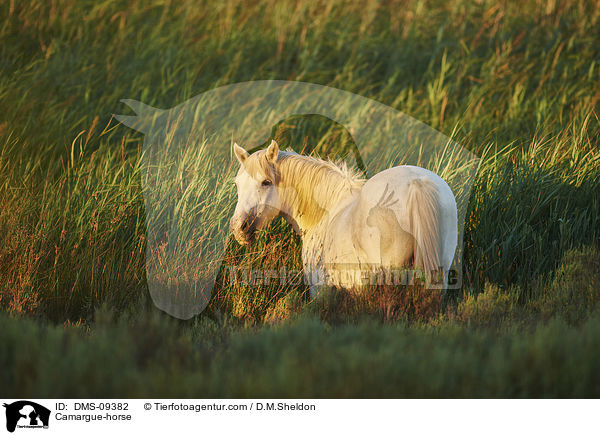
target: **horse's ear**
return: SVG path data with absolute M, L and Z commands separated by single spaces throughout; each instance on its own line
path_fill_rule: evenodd
M 234 153 L 238 161 L 243 165 L 246 159 L 248 158 L 249 154 L 247 151 L 236 143 L 234 143 L 233 147 Z
M 269 146 L 266 151 L 266 155 L 267 159 L 271 162 L 276 162 L 278 157 L 279 151 L 279 147 L 276 141 L 272 140 L 271 144 Z

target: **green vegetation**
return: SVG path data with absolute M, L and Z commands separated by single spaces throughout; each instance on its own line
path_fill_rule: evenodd
M 3 394 L 10 397 L 294 397 L 597 397 L 600 392 L 600 319 L 595 315 L 576 328 L 556 318 L 530 331 L 511 330 L 500 333 L 488 329 L 466 328 L 452 322 L 435 325 L 397 323 L 386 325 L 370 321 L 332 326 L 312 317 L 303 317 L 288 325 L 244 330 L 202 318 L 184 326 L 154 314 L 144 319 L 115 322 L 100 312 L 99 319 L 89 332 L 81 325 L 44 327 L 30 320 L 0 317 L 0 336 L 3 346 L 0 361 L 5 368 L 0 376 Z
M 600 11 L 595 1 L 436 1 L 380 2 L 374 1 L 278 2 L 271 0 L 214 2 L 27 0 L 0 3 L 0 338 L 2 342 L 0 390 L 11 396 L 323 396 L 464 397 L 597 396 L 600 326 L 596 309 L 600 289 L 600 125 L 598 114 L 600 67 Z M 465 222 L 464 288 L 446 301 L 415 289 L 383 289 L 358 297 L 341 293 L 309 304 L 304 288 L 270 283 L 250 287 L 228 280 L 224 267 L 207 312 L 190 322 L 176 322 L 156 313 L 146 293 L 146 227 L 140 172 L 143 136 L 117 123 L 110 114 L 128 111 L 118 100 L 130 97 L 166 109 L 217 86 L 256 79 L 290 79 L 328 85 L 373 98 L 433 126 L 483 158 Z M 276 269 L 300 269 L 299 239 L 279 220 L 252 247 L 228 246 L 224 265 Z M 326 154 L 349 140 L 344 130 L 309 116 L 273 126 L 273 135 L 285 144 Z

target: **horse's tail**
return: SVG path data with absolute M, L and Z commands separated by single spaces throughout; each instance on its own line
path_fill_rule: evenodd
M 414 265 L 415 269 L 422 269 L 426 276 L 441 271 L 441 241 L 439 225 L 440 219 L 440 208 L 437 188 L 433 181 L 424 178 L 412 180 L 409 185 L 408 192 L 408 200 L 407 204 L 409 213 L 410 231 L 415 239 L 414 254 Z

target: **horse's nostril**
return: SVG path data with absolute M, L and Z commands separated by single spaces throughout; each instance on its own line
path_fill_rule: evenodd
M 253 229 L 253 225 L 255 224 L 256 216 L 257 215 L 251 214 L 250 214 L 243 220 L 240 227 L 243 232 L 248 232 Z

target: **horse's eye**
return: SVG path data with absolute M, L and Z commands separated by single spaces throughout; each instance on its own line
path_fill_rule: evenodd
M 268 186 L 272 185 L 272 181 L 268 179 L 266 179 L 262 181 L 262 186 Z

